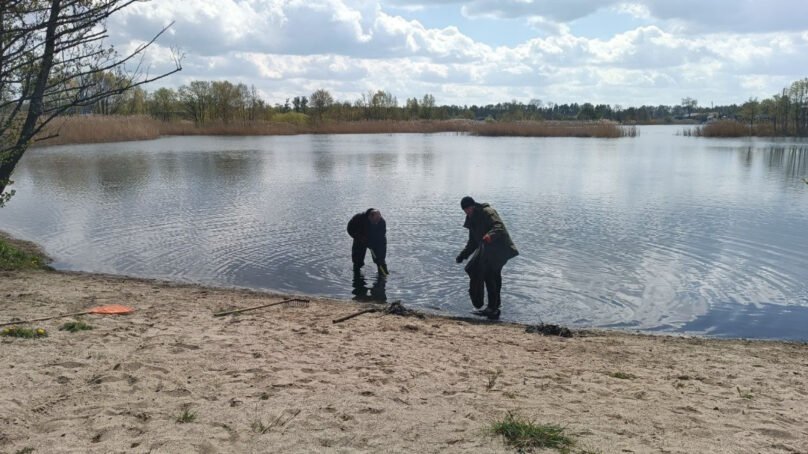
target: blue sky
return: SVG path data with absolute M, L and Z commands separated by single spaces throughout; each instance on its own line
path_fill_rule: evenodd
M 439 104 L 467 105 L 539 99 L 546 103 L 594 102 L 625 106 L 679 104 L 684 97 L 696 98 L 700 105 L 742 103 L 751 97 L 766 98 L 808 75 L 808 0 L 677 0 L 476 0 L 465 2 L 449 0 L 156 0 L 132 5 L 109 21 L 110 39 L 121 52 L 134 47 L 174 20 L 171 30 L 148 54 L 152 73 L 170 65 L 171 48 L 182 49 L 184 71 L 148 88 L 177 87 L 193 80 L 229 80 L 257 87 L 263 98 L 274 104 L 324 87 L 339 100 L 353 102 L 369 92 L 381 89 L 391 92 L 403 104 L 406 99 L 431 93 Z

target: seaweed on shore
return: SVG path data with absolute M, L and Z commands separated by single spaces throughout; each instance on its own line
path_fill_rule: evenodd
M 524 329 L 526 333 L 536 333 L 544 335 L 558 336 L 563 337 L 573 337 L 572 331 L 566 327 L 561 326 L 552 324 L 539 323 L 541 324 L 528 326 Z

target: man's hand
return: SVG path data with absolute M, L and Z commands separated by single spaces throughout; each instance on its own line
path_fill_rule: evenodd
M 463 262 L 463 257 L 460 255 L 458 255 L 455 260 L 457 264 L 458 263 L 459 264 Z
M 363 235 L 359 237 L 358 240 L 361 244 L 367 244 L 368 239 L 367 238 L 367 237 Z
M 489 234 L 485 234 L 483 237 L 483 240 L 487 243 L 491 243 L 492 239 L 492 238 Z

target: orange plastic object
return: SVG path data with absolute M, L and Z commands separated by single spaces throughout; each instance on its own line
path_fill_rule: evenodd
M 109 305 L 105 306 L 94 308 L 89 311 L 89 313 L 96 314 L 119 314 L 121 315 L 126 314 L 130 314 L 134 312 L 133 308 L 121 305 Z

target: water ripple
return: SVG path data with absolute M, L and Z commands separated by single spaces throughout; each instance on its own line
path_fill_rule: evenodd
M 18 195 L 0 214 L 0 229 L 42 244 L 56 259 L 56 267 L 348 298 L 371 292 L 375 298 L 400 299 L 410 306 L 462 315 L 469 310 L 466 274 L 453 260 L 467 239 L 458 200 L 467 193 L 492 204 L 504 218 L 521 254 L 504 268 L 503 300 L 506 320 L 562 323 L 584 327 L 616 327 L 743 336 L 795 338 L 794 317 L 804 317 L 808 303 L 808 194 L 798 177 L 808 174 L 805 145 L 758 141 L 694 141 L 676 137 L 664 128 L 651 128 L 636 139 L 611 141 L 592 139 L 488 139 L 454 135 L 322 136 L 239 138 L 171 138 L 148 142 L 37 149 L 27 153 L 14 176 Z M 381 209 L 388 223 L 390 278 L 380 281 L 369 259 L 360 278 L 353 277 L 345 225 L 350 216 L 371 206 Z M 766 321 L 769 328 L 739 320 L 734 326 L 715 317 L 732 312 Z

